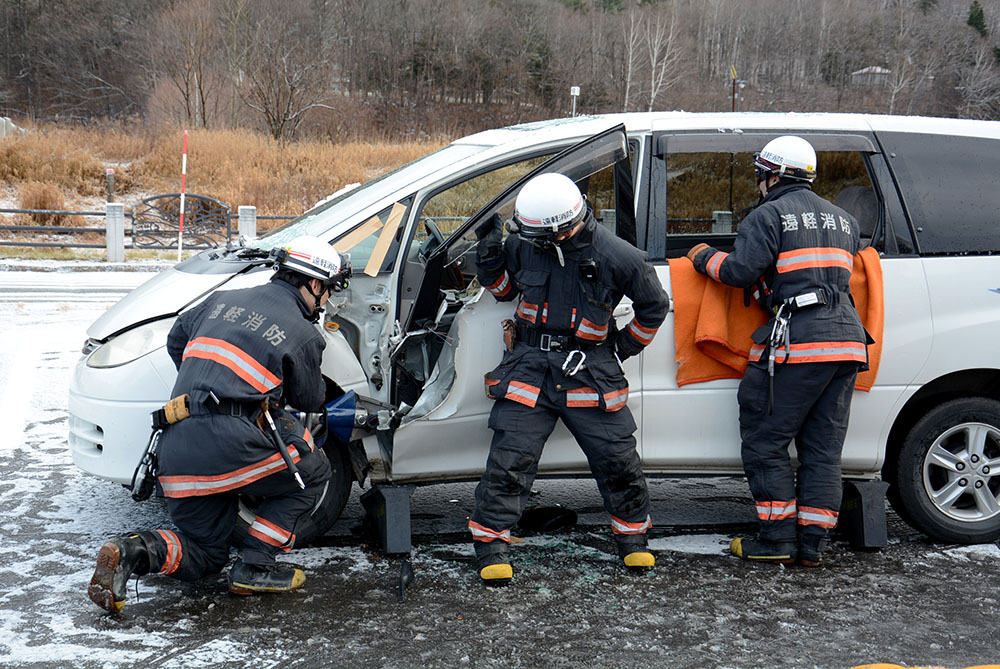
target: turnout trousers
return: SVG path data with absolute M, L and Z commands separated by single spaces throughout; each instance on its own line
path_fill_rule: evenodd
M 185 581 L 194 581 L 205 575 L 220 572 L 228 562 L 238 515 L 240 495 L 262 498 L 248 533 L 237 547 L 242 560 L 249 564 L 271 564 L 279 552 L 291 550 L 295 543 L 296 524 L 321 501 L 330 475 L 330 467 L 325 453 L 320 447 L 302 457 L 296 464 L 307 488 L 301 490 L 284 465 L 273 473 L 228 491 L 214 494 L 167 498 L 168 511 L 177 531 L 163 529 L 141 533 L 150 553 L 150 570 Z M 183 440 L 189 431 L 192 435 L 204 434 L 198 424 L 201 420 L 220 421 L 226 417 L 190 417 L 171 427 L 175 439 Z
M 859 364 L 852 361 L 786 364 L 777 366 L 774 374 L 773 413 L 769 413 L 768 373 L 764 366 L 751 363 L 740 384 L 738 393 L 742 461 L 760 521 L 760 539 L 774 541 L 795 541 L 797 533 L 827 535 L 836 525 L 842 496 L 841 455 L 848 424 L 851 400 Z M 799 464 L 797 473 L 793 468 L 788 448 L 794 438 Z
M 474 534 L 478 557 L 505 552 L 509 542 L 509 530 L 520 518 L 534 480 L 544 445 L 555 426 L 557 419 L 561 418 L 585 454 L 616 533 L 644 534 L 649 525 L 649 501 L 647 487 L 633 434 L 636 426 L 628 406 L 611 413 L 597 407 L 566 407 L 566 393 L 556 389 L 551 373 L 546 373 L 536 405 L 531 407 L 506 399 L 498 399 L 491 412 L 489 426 L 494 432 L 485 471 L 476 489 L 476 508 L 471 520 L 497 539 L 484 539 Z

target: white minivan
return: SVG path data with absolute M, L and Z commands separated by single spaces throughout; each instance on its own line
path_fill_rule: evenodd
M 730 250 L 740 222 L 756 202 L 751 155 L 776 135 L 795 134 L 808 139 L 818 151 L 817 193 L 854 212 L 865 239 L 880 255 L 884 289 L 884 320 L 880 366 L 871 392 L 855 392 L 843 460 L 844 479 L 887 481 L 893 507 L 912 525 L 934 538 L 957 542 L 993 541 L 1000 537 L 1000 348 L 995 339 L 1000 319 L 1000 188 L 1000 122 L 841 114 L 684 113 L 674 112 L 581 117 L 526 124 L 474 134 L 321 204 L 274 232 L 231 248 L 209 250 L 158 274 L 93 323 L 70 388 L 70 445 L 76 466 L 99 477 L 128 485 L 149 435 L 149 414 L 168 399 L 176 373 L 164 346 L 173 318 L 214 291 L 263 283 L 271 275 L 263 260 L 268 249 L 304 234 L 319 236 L 350 256 L 355 271 L 349 290 L 336 295 L 321 326 L 328 342 L 322 370 L 341 387 L 368 398 L 396 419 L 344 444 L 330 438 L 325 445 L 335 471 L 332 517 L 340 514 L 353 478 L 384 486 L 478 479 L 484 467 L 491 436 L 482 376 L 501 358 L 501 323 L 514 305 L 497 303 L 474 279 L 475 226 L 496 213 L 508 218 L 521 183 L 538 172 L 562 172 L 582 186 L 602 224 L 646 252 L 669 293 L 670 262 L 701 241 Z M 678 386 L 672 312 L 649 348 L 624 363 L 644 470 L 650 475 L 741 474 L 735 378 Z M 590 475 L 585 457 L 561 425 L 543 450 L 539 475 Z M 614 311 L 622 326 L 632 318 L 627 301 Z

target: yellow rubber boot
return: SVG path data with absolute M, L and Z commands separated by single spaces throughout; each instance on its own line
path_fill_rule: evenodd
M 761 562 L 787 565 L 794 564 L 799 554 L 795 541 L 771 541 L 756 539 L 745 539 L 738 537 L 731 540 L 730 549 L 732 554 L 742 559 L 753 562 Z
M 487 556 L 480 560 L 480 565 L 479 575 L 485 586 L 492 587 L 502 587 L 507 585 L 512 581 L 513 571 L 506 554 L 496 554 Z

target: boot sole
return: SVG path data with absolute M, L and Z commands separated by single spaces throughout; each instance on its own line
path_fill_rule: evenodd
M 117 545 L 111 541 L 101 547 L 97 557 L 97 565 L 88 588 L 88 597 L 101 608 L 112 613 L 120 613 L 125 605 L 124 597 L 120 600 L 116 600 L 114 594 L 114 577 L 121 559 L 121 554 Z
M 231 594 L 242 596 L 248 596 L 256 594 L 274 594 L 294 591 L 302 587 L 306 580 L 305 576 L 300 570 L 296 570 L 291 585 L 287 587 L 274 587 L 256 586 L 249 584 L 234 582 L 229 582 L 228 589 Z

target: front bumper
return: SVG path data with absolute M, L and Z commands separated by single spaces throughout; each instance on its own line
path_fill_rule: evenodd
M 129 484 L 151 432 L 150 413 L 163 405 L 170 395 L 176 373 L 173 364 L 163 347 L 120 367 L 98 369 L 87 367 L 85 357 L 80 360 L 74 370 L 69 391 L 69 444 L 73 463 L 86 473 L 118 483 Z

